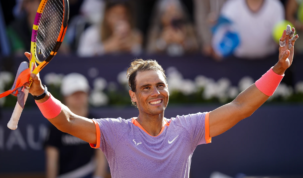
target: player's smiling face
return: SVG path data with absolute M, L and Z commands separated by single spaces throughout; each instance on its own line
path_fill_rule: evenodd
M 136 92 L 131 92 L 131 98 L 133 102 L 136 102 L 138 108 L 140 113 L 146 113 L 144 114 L 154 115 L 163 114 L 164 111 L 167 106 L 169 100 L 169 96 L 168 87 L 165 79 L 162 73 L 158 70 L 150 70 L 146 71 L 138 72 L 136 76 Z

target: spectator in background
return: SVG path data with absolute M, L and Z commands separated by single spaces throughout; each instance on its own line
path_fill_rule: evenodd
M 276 24 L 284 19 L 284 10 L 282 5 L 280 1 L 276 0 L 232 0 L 226 2 L 222 9 L 221 15 L 232 21 L 240 37 L 240 45 L 236 49 L 234 53 L 237 57 L 254 59 L 257 58 L 261 58 L 272 54 L 276 52 L 279 46 L 274 42 L 272 32 L 273 34 L 273 29 Z
M 197 32 L 200 44 L 201 44 L 201 50 L 204 55 L 209 56 L 213 56 L 214 54 L 211 43 L 212 39 L 212 35 L 211 28 L 216 22 L 220 14 L 221 9 L 226 0 L 194 0 L 194 14 Z
M 88 28 L 82 35 L 80 39 L 78 50 L 78 55 L 85 57 L 89 56 L 100 55 L 108 53 L 130 53 L 137 54 L 141 52 L 142 38 L 141 33 L 137 30 L 134 27 L 133 19 L 131 13 L 131 8 L 129 2 L 107 2 L 105 6 L 105 12 L 103 20 L 101 25 L 95 25 Z
M 15 8 L 15 15 L 17 16 L 16 20 L 11 23 L 6 30 L 6 31 L 10 45 L 11 53 L 15 55 L 22 55 L 23 57 L 24 51 L 30 51 L 32 29 L 35 17 L 41 0 L 18 0 L 18 1 Z M 60 53 L 67 53 L 70 51 L 69 50 L 68 46 L 64 43 L 63 42 L 59 50 Z M 78 0 L 74 0 L 72 2 L 76 1 Z
M 181 55 L 186 53 L 190 53 L 197 52 L 199 48 L 196 34 L 194 30 L 193 24 L 189 21 L 188 17 L 179 0 L 160 0 L 156 6 L 154 12 L 150 29 L 148 37 L 147 48 L 147 53 L 162 53 L 174 56 Z
M 7 31 L 8 38 L 10 42 L 11 48 L 11 52 L 16 55 L 23 55 L 24 51 L 30 51 L 31 33 L 32 26 L 35 18 L 36 12 L 38 8 L 40 1 L 41 0 L 22 0 L 20 7 L 22 12 L 23 10 L 24 14 L 24 15 L 18 18 L 8 26 Z
M 288 0 L 286 4 L 286 20 L 290 21 L 294 26 L 296 29 L 296 33 L 300 35 L 298 36 L 303 36 L 303 1 L 297 0 Z M 299 38 L 296 43 L 295 49 L 300 53 L 303 53 L 303 38 Z
M 84 2 L 84 0 L 69 0 L 69 5 L 70 11 L 69 18 L 71 21 L 74 17 L 79 15 L 80 11 L 80 9 L 82 5 Z
M 66 33 L 64 41 L 68 46 L 71 52 L 73 53 L 77 53 L 78 46 L 79 44 L 80 38 L 83 32 L 91 26 L 94 25 L 99 25 L 103 18 L 104 10 L 104 1 L 102 0 L 85 0 L 82 4 L 80 10 L 81 14 L 75 15 L 73 19 L 70 19 L 69 25 L 67 30 Z
M 49 178 L 61 177 L 84 178 L 91 178 L 95 177 L 102 178 L 106 175 L 107 171 L 107 165 L 106 160 L 104 155 L 100 149 L 96 150 L 91 149 L 87 143 L 71 135 L 62 132 L 52 125 L 50 125 L 48 137 L 47 136 L 45 144 L 46 156 L 46 177 Z M 88 107 L 88 97 L 89 87 L 87 79 L 83 75 L 75 73 L 71 73 L 63 78 L 61 89 L 61 92 L 64 97 L 64 103 L 69 107 L 71 111 L 80 116 L 91 118 L 96 118 L 89 112 Z

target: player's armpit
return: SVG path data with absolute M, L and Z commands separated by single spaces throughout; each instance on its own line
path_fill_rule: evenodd
M 79 116 L 71 112 L 69 108 L 62 104 L 62 108 L 61 113 L 56 117 L 48 120 L 55 126 L 55 127 L 61 131 L 82 139 L 82 140 L 92 144 L 96 144 L 96 130 L 95 125 L 92 120 L 84 117 Z

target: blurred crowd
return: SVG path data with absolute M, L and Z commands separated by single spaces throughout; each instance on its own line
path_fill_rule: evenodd
M 136 55 L 143 53 L 154 54 L 166 54 L 172 56 L 199 53 L 217 60 L 223 59 L 230 55 L 247 59 L 254 59 L 263 58 L 277 52 L 279 36 L 285 27 L 280 24 L 290 24 L 295 27 L 299 36 L 303 29 L 303 2 L 298 0 L 184 0 L 70 0 L 70 10 L 71 10 L 68 30 L 63 44 L 60 49 L 60 54 L 75 54 L 82 57 L 86 57 L 116 53 L 130 53 Z M 11 1 L 1 1 L 1 12 L 0 25 L 1 51 L 2 55 L 22 55 L 25 51 L 29 51 L 32 25 L 40 0 L 13 0 Z M 303 41 L 298 40 L 296 47 L 297 52 L 303 52 Z

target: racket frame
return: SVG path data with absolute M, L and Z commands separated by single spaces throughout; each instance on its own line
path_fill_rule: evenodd
M 69 4 L 68 0 L 62 0 L 64 9 L 63 12 L 62 25 L 61 23 L 60 31 L 59 35 L 58 35 L 56 43 L 50 54 L 44 61 L 40 61 L 37 55 L 37 49 L 36 51 L 37 45 L 37 40 L 36 40 L 38 32 L 40 20 L 43 12 L 48 0 L 42 0 L 39 5 L 35 18 L 34 24 L 33 25 L 31 41 L 31 53 L 30 68 L 32 72 L 32 73 L 37 74 L 50 62 L 57 53 L 62 43 L 67 29 L 69 16 Z M 39 64 L 34 70 L 34 64 L 37 62 Z M 30 79 L 31 83 L 32 79 Z

